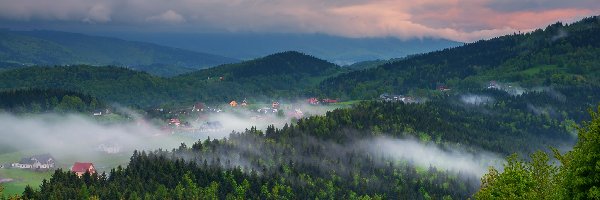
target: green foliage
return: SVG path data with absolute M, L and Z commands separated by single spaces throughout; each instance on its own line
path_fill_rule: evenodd
M 160 105 L 166 103 L 193 103 L 198 101 L 209 102 L 228 102 L 234 99 L 243 99 L 247 97 L 257 100 L 269 101 L 274 99 L 300 97 L 306 94 L 309 89 L 317 85 L 321 79 L 335 75 L 343 70 L 339 67 L 323 60 L 296 52 L 285 52 L 258 59 L 241 63 L 216 67 L 170 78 L 161 78 L 145 73 L 117 67 L 97 67 L 81 65 L 75 66 L 49 67 L 34 67 L 11 70 L 0 72 L 0 88 L 6 89 L 25 88 L 55 88 L 86 93 L 98 98 L 106 102 L 117 102 L 123 104 L 145 106 Z
M 563 166 L 561 170 L 562 184 L 561 183 L 565 197 L 570 197 L 573 199 L 600 199 L 600 105 L 597 111 L 595 112 L 590 111 L 592 119 L 589 122 L 585 122 L 581 128 L 578 128 L 578 141 L 573 150 L 569 152 L 561 158 Z
M 324 93 L 333 96 L 341 96 L 347 99 L 371 99 L 382 93 L 406 93 L 416 88 L 433 89 L 439 84 L 447 84 L 454 89 L 463 89 L 482 88 L 488 81 L 495 80 L 510 82 L 518 82 L 525 86 L 531 87 L 544 86 L 563 86 L 586 85 L 600 86 L 600 56 L 600 17 L 594 16 L 569 25 L 558 23 L 549 26 L 544 30 L 540 29 L 530 33 L 509 35 L 475 42 L 459 47 L 412 56 L 365 70 L 351 72 L 325 80 L 321 83 L 320 88 Z
M 34 113 L 38 113 L 51 111 L 64 112 L 90 112 L 100 108 L 105 108 L 104 104 L 93 97 L 79 93 L 57 89 L 23 89 L 21 90 L 9 90 L 0 92 L 0 109 L 16 113 L 23 112 Z
M 544 152 L 537 152 L 531 155 L 531 161 L 527 162 L 518 159 L 516 155 L 509 156 L 505 165 L 502 174 L 492 167 L 482 179 L 482 184 L 480 190 L 473 196 L 477 199 L 600 199 L 600 170 L 599 166 L 600 160 L 600 105 L 596 112 L 591 112 L 591 121 L 583 123 L 583 127 L 579 128 L 578 136 L 578 140 L 573 149 L 562 156 L 555 149 L 555 154 L 561 163 L 560 167 L 549 163 L 549 158 Z

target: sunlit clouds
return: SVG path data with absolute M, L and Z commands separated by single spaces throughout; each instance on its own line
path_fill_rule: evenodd
M 69 28 L 78 29 L 101 24 L 107 29 L 134 27 L 144 31 L 219 32 L 219 31 L 240 32 L 322 33 L 350 37 L 379 37 L 390 36 L 404 39 L 430 37 L 443 38 L 467 42 L 518 32 L 525 32 L 540 28 L 557 21 L 572 22 L 587 16 L 600 14 L 600 4 L 591 0 L 572 1 L 552 0 L 495 1 L 489 0 L 433 0 L 413 1 L 391 0 L 337 0 L 331 1 L 309 0 L 300 1 L 294 0 L 238 0 L 232 1 L 210 0 L 91 0 L 87 1 L 71 0 L 19 0 L 0 0 L 0 28 L 6 24 L 44 24 L 46 28 L 67 24 Z

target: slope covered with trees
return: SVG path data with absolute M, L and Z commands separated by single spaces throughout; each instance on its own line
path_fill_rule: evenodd
M 336 110 L 325 115 L 303 119 L 279 129 L 272 126 L 263 131 L 252 128 L 240 133 L 232 133 L 227 139 L 199 141 L 190 146 L 184 144 L 170 151 L 135 152 L 127 167 L 114 169 L 108 174 L 85 175 L 80 179 L 72 173 L 59 170 L 54 173 L 52 179 L 43 182 L 39 188 L 34 186 L 26 188 L 23 197 L 41 199 L 73 199 L 91 197 L 103 199 L 136 199 L 140 198 L 157 199 L 196 199 L 211 198 L 225 199 L 320 199 L 466 199 L 474 193 L 477 186 L 476 177 L 430 166 L 418 166 L 409 161 L 385 156 L 369 149 L 369 143 L 360 143 L 376 137 L 399 138 L 415 137 L 419 142 L 434 144 L 445 148 L 464 147 L 466 152 L 478 152 L 484 150 L 508 155 L 516 150 L 527 153 L 549 145 L 555 146 L 574 139 L 564 126 L 550 116 L 533 114 L 525 110 L 501 107 L 511 101 L 522 102 L 521 97 L 499 98 L 497 103 L 479 108 L 458 105 L 450 97 L 422 104 L 412 104 L 377 102 L 364 102 L 350 108 Z
M 0 89 L 39 88 L 46 88 L 70 90 L 92 95 L 106 102 L 130 105 L 148 106 L 169 103 L 189 103 L 198 101 L 211 102 L 226 102 L 236 99 L 260 99 L 269 100 L 283 98 L 292 98 L 304 95 L 310 88 L 314 88 L 320 81 L 343 71 L 340 67 L 320 59 L 296 52 L 284 52 L 258 59 L 230 65 L 224 65 L 187 74 L 169 78 L 154 76 L 144 72 L 133 71 L 125 68 L 117 67 L 96 67 L 84 65 L 48 67 L 30 67 L 4 71 L 0 72 Z
M 97 109 L 105 108 L 104 104 L 93 97 L 75 92 L 53 89 L 27 89 L 23 90 L 16 90 L 0 91 L 0 110 L 7 111 L 13 113 L 25 113 L 56 112 L 91 112 Z
M 594 16 L 569 25 L 558 23 L 549 26 L 543 30 L 539 29 L 530 33 L 509 35 L 487 40 L 476 42 L 459 47 L 413 56 L 374 68 L 349 73 L 326 80 L 320 86 L 323 92 L 330 95 L 341 96 L 351 99 L 370 99 L 384 92 L 393 93 L 405 93 L 418 88 L 425 89 L 433 89 L 440 84 L 445 84 L 453 88 L 480 88 L 492 80 L 507 82 L 517 82 L 528 87 L 543 86 L 587 85 L 599 86 L 600 55 L 600 17 Z
M 168 47 L 147 43 L 127 41 L 113 38 L 92 36 L 81 34 L 52 31 L 18 31 L 0 30 L 0 60 L 5 66 L 56 65 L 76 65 L 80 64 L 93 65 L 114 65 L 127 66 L 137 70 L 144 71 L 158 75 L 170 76 L 227 63 L 232 63 L 238 60 L 220 56 Z
M 562 156 L 556 149 L 554 152 L 556 158 L 560 161 L 560 166 L 550 162 L 549 156 L 545 153 L 539 152 L 530 155 L 530 161 L 526 161 L 519 159 L 517 155 L 510 156 L 502 172 L 490 167 L 489 171 L 482 179 L 481 189 L 473 196 L 477 199 L 592 199 L 596 199 L 600 198 L 600 168 L 597 167 L 600 160 L 600 105 L 596 111 L 590 111 L 591 115 L 591 120 L 582 124 L 584 126 L 578 128 L 578 140 L 572 150 Z
M 171 79 L 181 87 L 192 86 L 198 90 L 189 90 L 188 97 L 192 97 L 200 99 L 214 99 L 213 95 L 238 99 L 248 98 L 268 100 L 283 98 L 289 99 L 299 97 L 310 92 L 308 89 L 314 88 L 319 82 L 328 77 L 334 76 L 344 71 L 341 67 L 326 61 L 307 55 L 298 52 L 290 51 L 275 54 L 253 60 L 235 64 L 225 65 L 182 75 Z

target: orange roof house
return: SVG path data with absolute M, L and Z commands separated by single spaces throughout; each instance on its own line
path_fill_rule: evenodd
M 236 107 L 237 106 L 237 102 L 236 101 L 232 101 L 229 103 L 231 107 Z
M 91 174 L 97 173 L 96 172 L 96 170 L 93 164 L 91 163 L 89 163 L 75 162 L 73 166 L 71 167 L 71 171 L 73 172 L 80 177 L 87 172 L 88 172 Z

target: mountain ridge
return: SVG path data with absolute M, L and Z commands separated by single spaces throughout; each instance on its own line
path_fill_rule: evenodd
M 156 75 L 169 76 L 223 64 L 237 62 L 238 60 L 210 54 L 190 51 L 178 48 L 163 46 L 149 43 L 129 41 L 122 39 L 98 36 L 93 36 L 77 33 L 53 31 L 18 31 L 2 30 L 0 42 L 0 59 L 7 65 L 27 66 L 34 65 L 69 65 L 77 64 L 96 65 L 116 65 L 125 66 L 142 71 L 147 71 Z M 160 66 L 165 69 L 161 70 L 155 66 Z

